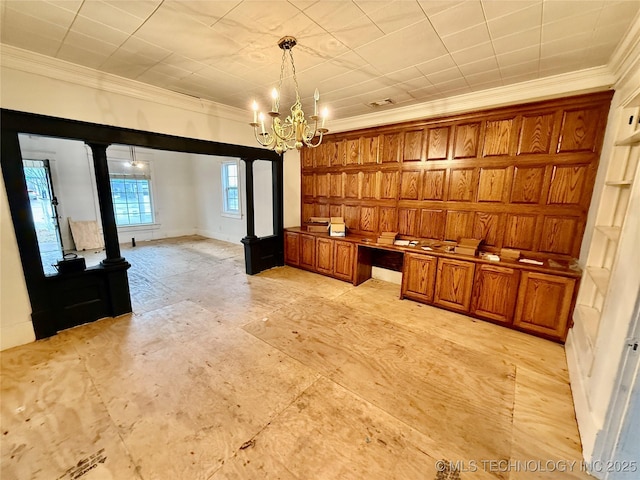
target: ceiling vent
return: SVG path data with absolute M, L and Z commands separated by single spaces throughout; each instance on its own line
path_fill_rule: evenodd
M 384 99 L 367 103 L 368 106 L 372 108 L 377 108 L 383 106 L 389 105 L 393 105 L 395 103 L 392 99 L 388 98 Z

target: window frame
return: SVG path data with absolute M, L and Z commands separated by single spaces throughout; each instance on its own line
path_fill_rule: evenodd
M 152 181 L 149 175 L 143 175 L 111 173 L 109 175 L 109 179 L 111 190 L 111 197 L 114 208 L 114 215 L 117 228 L 121 229 L 124 228 L 147 227 L 155 225 L 155 215 L 153 189 Z M 114 197 L 113 180 L 136 181 L 143 181 L 147 182 L 149 194 L 149 206 L 151 218 L 150 222 L 145 222 L 121 224 L 118 221 L 118 216 L 116 210 L 116 204 L 118 203 L 122 204 L 124 202 L 116 202 Z M 130 215 L 129 211 L 130 205 L 134 205 L 134 203 L 129 203 L 125 198 L 124 204 L 127 205 L 127 209 L 128 215 Z M 140 203 L 139 198 L 136 204 L 139 207 L 147 202 Z
M 236 218 L 242 218 L 241 184 L 240 177 L 240 164 L 239 160 L 230 160 L 222 162 L 221 167 L 221 194 L 222 198 L 221 211 L 221 215 L 225 217 Z M 229 186 L 229 166 L 236 166 L 236 180 L 237 186 L 234 188 L 237 190 L 237 209 L 233 209 L 229 208 L 230 198 L 228 194 L 230 189 L 235 187 Z

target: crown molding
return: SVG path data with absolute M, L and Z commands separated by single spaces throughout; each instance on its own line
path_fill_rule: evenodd
M 637 76 L 640 71 L 640 11 L 636 16 L 625 36 L 614 52 L 609 63 L 609 67 L 614 74 L 616 79 L 616 86 L 620 85 L 624 85 L 630 82 L 636 82 L 630 86 L 633 91 L 626 97 L 620 100 L 621 105 L 629 102 L 630 98 L 637 95 L 639 86 Z
M 217 116 L 229 120 L 247 123 L 248 113 L 240 109 L 204 99 L 174 92 L 169 90 L 93 69 L 5 44 L 0 44 L 0 67 L 7 68 L 55 79 L 61 81 L 125 96 L 145 101 L 161 104 L 194 112 Z
M 347 118 L 342 120 L 338 119 L 331 122 L 331 133 L 402 122 L 481 109 L 505 106 L 526 102 L 543 100 L 561 97 L 570 94 L 580 94 L 606 90 L 614 85 L 616 79 L 607 66 L 602 66 L 543 78 L 495 88 L 439 99 L 424 103 Z

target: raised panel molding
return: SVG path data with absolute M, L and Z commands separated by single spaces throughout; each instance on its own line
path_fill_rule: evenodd
M 523 116 L 522 127 L 520 133 L 518 149 L 518 154 L 541 154 L 548 153 L 551 145 L 551 138 L 553 130 L 554 118 L 554 113 L 537 115 L 527 115 Z
M 514 122 L 512 118 L 507 120 L 487 121 L 485 127 L 484 156 L 496 156 L 509 155 L 511 143 L 511 138 Z
M 540 202 L 544 180 L 545 171 L 545 167 L 515 167 L 510 201 L 513 203 L 529 203 L 536 204 Z
M 422 160 L 423 153 L 424 133 L 424 129 L 404 132 L 404 140 L 403 161 L 418 161 Z
M 595 148 L 595 143 L 597 139 L 596 131 L 598 126 L 600 115 L 600 107 L 571 110 L 564 110 L 561 131 L 557 152 L 561 153 L 566 152 L 593 151 Z
M 448 158 L 449 138 L 450 127 L 442 127 L 440 128 L 432 128 L 428 131 L 427 154 L 427 160 L 443 160 Z
M 480 131 L 480 122 L 463 124 L 457 126 L 455 129 L 454 158 L 463 158 L 476 157 L 478 150 L 478 143 Z
M 587 174 L 588 166 L 584 165 L 578 165 L 574 166 L 554 166 L 552 176 L 551 185 L 549 190 L 548 201 L 549 204 L 569 204 L 580 205 L 583 193 L 584 185 Z
M 301 175 L 302 218 L 311 214 L 325 216 L 338 211 L 341 204 L 349 230 L 373 238 L 382 231 L 397 231 L 405 238 L 451 240 L 467 237 L 480 238 L 488 251 L 497 251 L 503 247 L 521 250 L 532 258 L 542 257 L 568 260 L 578 255 L 599 158 L 593 153 L 600 150 L 611 91 L 566 98 L 407 122 L 327 135 L 319 149 L 302 149 L 302 165 L 316 165 L 303 168 Z
M 506 172 L 504 168 L 482 168 L 480 171 L 480 176 L 477 200 L 480 202 L 502 202 L 504 195 Z
M 474 186 L 473 178 L 474 176 L 474 169 L 451 169 L 449 175 L 449 189 L 448 200 L 455 201 L 469 201 L 473 198 Z

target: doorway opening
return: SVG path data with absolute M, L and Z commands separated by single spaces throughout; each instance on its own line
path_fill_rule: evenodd
M 23 167 L 29 199 L 31 211 L 39 247 L 42 265 L 45 275 L 57 274 L 55 266 L 59 260 L 63 258 L 63 250 L 60 232 L 59 217 L 57 209 L 58 202 L 54 193 L 49 160 L 23 160 Z

